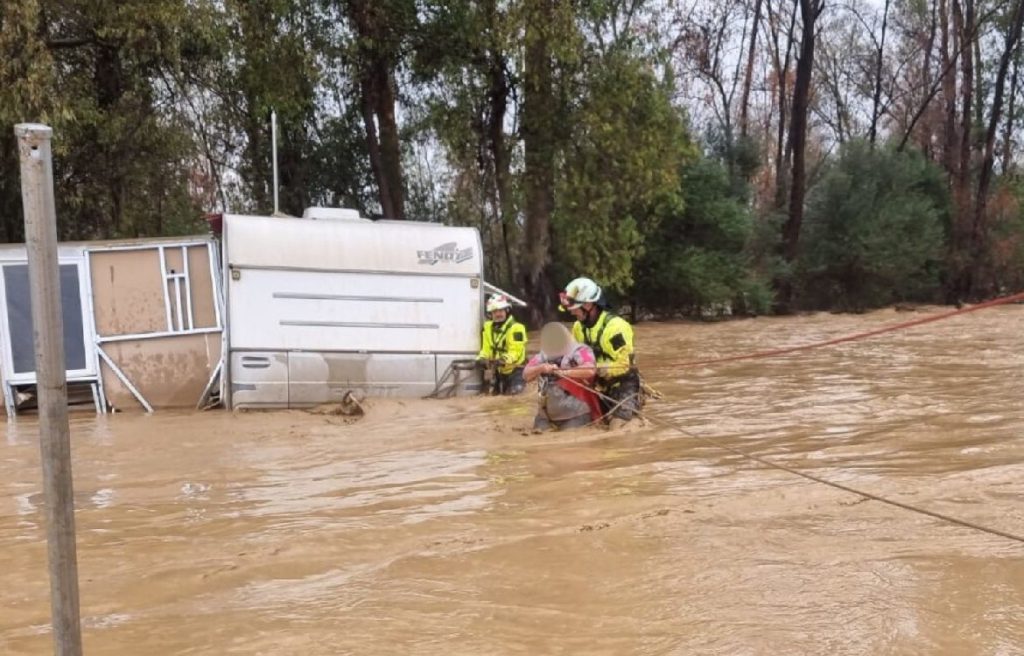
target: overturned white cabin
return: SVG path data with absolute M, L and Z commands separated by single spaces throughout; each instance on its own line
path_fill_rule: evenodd
M 484 293 L 482 247 L 477 230 L 406 221 L 370 221 L 349 210 L 311 210 L 302 218 L 225 215 L 222 222 L 222 260 L 228 321 L 227 332 L 228 405 L 233 408 L 300 407 L 339 401 L 348 390 L 374 396 L 423 396 L 433 391 L 453 361 L 473 358 L 479 348 Z M 463 381 L 463 391 L 479 390 L 479 380 Z
M 63 314 L 66 372 L 72 396 L 91 400 L 97 411 L 170 407 L 195 407 L 217 402 L 220 397 L 223 331 L 221 289 L 215 242 L 210 236 L 60 244 L 58 251 Z M 25 244 L 0 245 L 0 376 L 6 410 L 10 416 L 34 404 L 36 378 Z

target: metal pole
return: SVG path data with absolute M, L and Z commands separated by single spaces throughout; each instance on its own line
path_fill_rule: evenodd
M 278 172 L 277 139 L 277 126 L 276 111 L 272 110 L 271 115 L 272 148 L 273 184 L 273 211 L 276 216 L 279 212 L 279 195 Z
M 41 457 L 45 497 L 54 653 L 58 656 L 78 656 L 82 655 L 72 474 L 61 300 L 51 149 L 52 130 L 48 126 L 36 124 L 20 124 L 14 127 L 19 149 L 36 365 Z
M 506 296 L 511 302 L 522 307 L 528 307 L 528 303 L 514 296 L 490 283 L 484 282 L 485 291 L 486 290 L 492 293 Z

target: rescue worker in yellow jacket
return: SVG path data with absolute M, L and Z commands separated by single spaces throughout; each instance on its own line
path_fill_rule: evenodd
M 574 316 L 573 336 L 578 342 L 590 346 L 596 356 L 597 370 L 597 388 L 601 395 L 602 409 L 613 426 L 630 420 L 640 411 L 642 402 L 640 377 L 634 365 L 634 343 L 632 326 L 624 319 L 608 311 L 601 288 L 591 279 L 582 277 L 570 282 L 560 296 L 562 306 Z
M 481 349 L 477 360 L 493 369 L 493 377 L 491 393 L 502 395 L 515 395 L 521 393 L 525 388 L 523 372 L 526 361 L 527 331 L 525 326 L 512 316 L 510 300 L 503 295 L 494 295 L 487 301 L 486 310 L 488 319 L 484 324 Z

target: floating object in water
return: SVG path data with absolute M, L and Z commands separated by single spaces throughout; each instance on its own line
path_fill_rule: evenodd
M 366 413 L 362 401 L 356 394 L 351 391 L 347 391 L 343 396 L 339 403 L 331 403 L 318 406 L 310 410 L 310 413 L 324 415 L 341 416 L 353 418 L 362 418 Z

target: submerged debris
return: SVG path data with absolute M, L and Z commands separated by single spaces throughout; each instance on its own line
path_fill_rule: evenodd
M 339 403 L 330 403 L 317 406 L 309 410 L 311 414 L 331 416 L 338 416 L 347 417 L 353 420 L 357 420 L 365 416 L 366 412 L 362 399 L 352 392 L 348 390 Z

